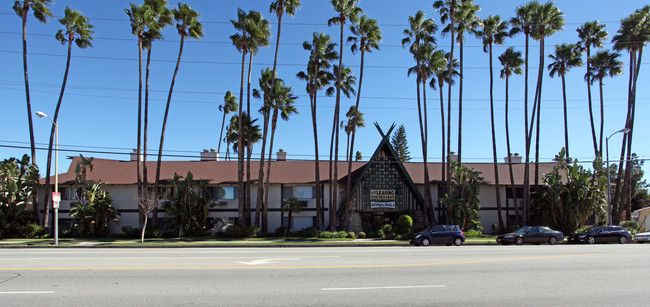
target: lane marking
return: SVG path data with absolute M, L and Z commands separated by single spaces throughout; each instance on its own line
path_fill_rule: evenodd
M 56 292 L 54 291 L 9 291 L 5 292 L 0 292 L 0 294 L 52 294 Z
M 461 261 L 440 262 L 432 263 L 393 264 L 361 265 L 303 266 L 262 266 L 240 267 L 230 267 L 226 266 L 218 267 L 205 266 L 201 267 L 48 267 L 16 267 L 14 268 L 0 267 L 0 271 L 32 271 L 41 270 L 45 271 L 68 270 L 243 270 L 266 269 L 331 269 L 354 268 L 376 268 L 407 267 L 438 266 L 444 265 L 467 264 L 517 261 L 528 260 L 538 260 L 563 258 L 618 254 L 624 254 L 635 253 L 632 251 L 626 252 L 615 252 L 575 254 L 513 258 L 489 259 Z
M 419 286 L 394 286 L 372 287 L 362 287 L 340 288 L 322 288 L 322 291 L 338 291 L 359 290 L 374 290 L 395 289 L 406 289 L 427 288 L 441 288 L 446 286 L 444 285 L 423 285 Z
M 269 258 L 265 259 L 259 259 L 247 262 L 236 262 L 239 263 L 249 265 L 255 265 L 270 264 L 271 262 L 284 261 L 298 261 L 301 259 L 299 258 L 287 258 L 283 259 L 279 258 Z

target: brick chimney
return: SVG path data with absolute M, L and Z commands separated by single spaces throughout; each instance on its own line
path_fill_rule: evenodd
M 505 157 L 504 159 L 505 163 L 520 164 L 522 163 L 522 158 L 519 153 L 511 153 L 509 157 Z
M 209 150 L 208 149 L 204 149 L 202 153 L 201 151 L 201 161 L 218 161 L 219 156 L 217 152 L 216 153 L 216 149 L 213 148 Z

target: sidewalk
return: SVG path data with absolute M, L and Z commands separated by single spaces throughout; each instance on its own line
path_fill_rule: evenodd
M 49 238 L 47 239 L 14 239 L 0 240 L 0 248 L 186 248 L 211 247 L 215 248 L 222 247 L 325 247 L 352 247 L 385 246 L 409 246 L 408 241 L 402 240 L 363 239 L 347 240 L 283 240 L 279 239 L 267 240 L 238 240 L 207 238 L 200 238 L 180 239 L 176 238 L 154 239 L 145 239 L 145 243 L 140 243 L 140 240 L 134 239 L 73 239 L 67 238 L 59 239 L 59 246 L 54 246 L 54 239 Z M 463 245 L 487 245 L 496 244 L 495 239 L 476 239 L 470 238 L 465 241 Z

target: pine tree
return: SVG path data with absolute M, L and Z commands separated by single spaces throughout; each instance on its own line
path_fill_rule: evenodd
M 400 125 L 398 129 L 391 138 L 391 143 L 396 153 L 399 160 L 403 162 L 407 162 L 411 160 L 410 153 L 408 149 L 408 145 L 404 125 Z

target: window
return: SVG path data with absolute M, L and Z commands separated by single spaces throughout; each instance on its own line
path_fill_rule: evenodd
M 75 200 L 77 199 L 76 194 L 74 188 L 60 188 L 59 191 L 61 195 L 61 200 Z
M 208 196 L 215 199 L 225 200 L 232 199 L 237 199 L 238 197 L 238 188 L 233 186 L 225 186 L 223 187 L 209 187 L 207 188 Z
M 518 199 L 522 199 L 523 197 L 523 188 L 521 187 L 515 187 L 515 192 L 517 200 Z M 513 199 L 513 191 L 511 187 L 506 187 L 506 198 L 509 199 Z
M 286 186 L 284 187 L 283 188 L 283 197 L 286 199 L 292 197 L 294 197 L 298 199 L 313 199 L 314 197 L 315 191 L 314 193 L 314 188 L 310 186 Z

